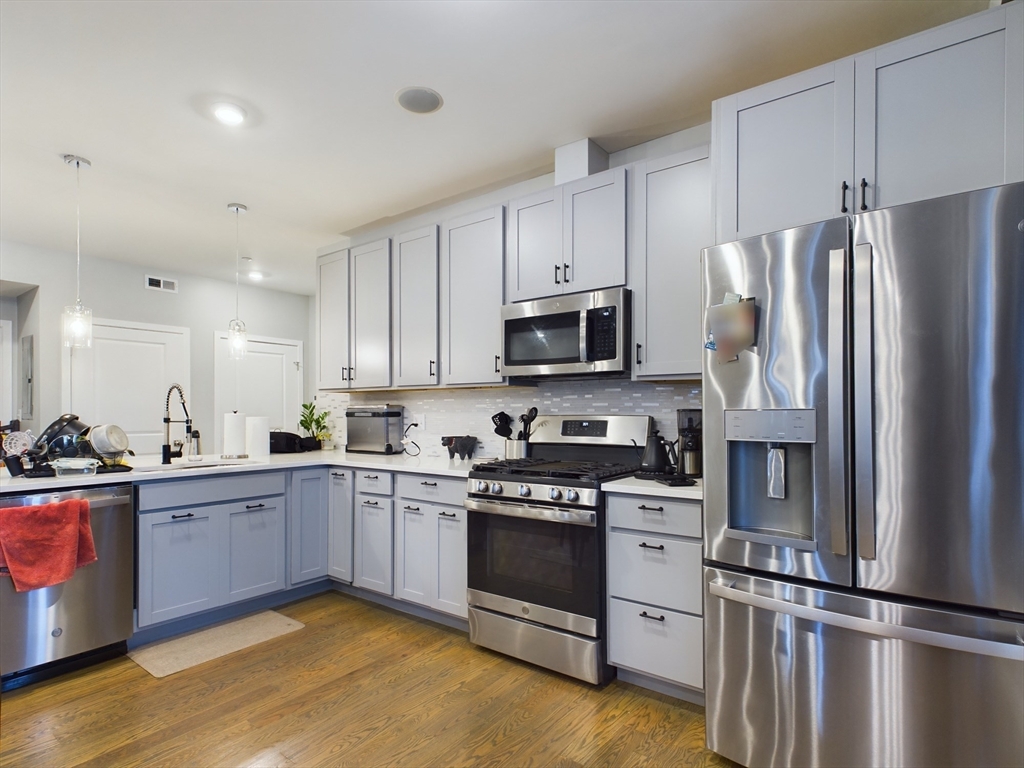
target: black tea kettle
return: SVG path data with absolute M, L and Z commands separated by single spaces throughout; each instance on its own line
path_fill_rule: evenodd
M 660 436 L 658 430 L 653 430 L 647 441 L 641 462 L 640 471 L 657 474 L 668 474 L 673 471 L 674 461 L 674 450 L 672 444 Z

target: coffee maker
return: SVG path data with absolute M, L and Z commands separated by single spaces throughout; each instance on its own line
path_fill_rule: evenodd
M 702 409 L 678 409 L 677 414 L 677 425 L 679 437 L 679 459 L 677 472 L 688 477 L 697 478 L 702 476 Z

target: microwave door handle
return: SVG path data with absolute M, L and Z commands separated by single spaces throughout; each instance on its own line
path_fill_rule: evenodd
M 580 317 L 579 346 L 579 354 L 580 362 L 589 362 L 588 329 L 588 312 L 585 310 L 580 310 Z

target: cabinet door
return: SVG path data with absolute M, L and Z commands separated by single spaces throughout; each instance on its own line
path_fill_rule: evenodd
M 401 501 L 398 505 L 396 517 L 395 574 L 395 597 L 430 606 L 434 592 L 433 577 L 437 559 L 436 534 L 433 517 L 433 507 L 416 501 Z
M 436 586 L 432 598 L 431 606 L 435 609 L 466 618 L 468 614 L 466 598 L 467 586 L 467 526 L 465 510 L 457 507 L 432 507 L 430 511 L 432 524 L 436 526 L 434 538 L 435 544 L 435 578 Z
M 284 496 L 255 499 L 222 506 L 222 512 L 226 526 L 227 544 L 226 551 L 221 556 L 222 574 L 219 582 L 224 590 L 223 603 L 230 603 L 285 589 L 286 585 L 286 508 Z
M 390 260 L 390 238 L 351 249 L 351 257 L 353 281 L 351 296 L 352 348 L 350 376 L 352 388 L 388 387 L 391 382 L 391 356 L 390 333 L 391 329 Z
M 442 332 L 446 345 L 443 363 L 446 384 L 489 384 L 503 381 L 496 361 L 501 353 L 501 307 L 503 300 L 504 206 L 496 207 L 454 219 L 445 224 L 442 245 Z
M 330 500 L 329 535 L 330 545 L 328 557 L 328 576 L 351 584 L 353 578 L 352 566 L 353 544 L 353 470 L 331 469 L 330 474 Z
M 354 535 L 354 585 L 389 595 L 393 595 L 393 504 L 391 499 L 375 498 L 359 495 L 356 500 Z
M 422 386 L 438 384 L 438 226 L 431 226 L 399 236 L 395 240 L 394 264 L 395 268 L 394 304 L 395 352 L 396 386 Z
M 864 205 L 870 210 L 1023 180 L 1024 174 L 1024 8 L 1020 3 L 966 18 L 874 50 L 856 58 L 856 115 L 855 119 L 857 211 L 862 209 L 860 180 L 866 181 Z
M 717 241 L 721 243 L 833 218 L 843 213 L 843 183 L 853 186 L 853 162 L 854 60 L 845 59 L 719 100 L 713 108 L 713 130 L 716 136 Z M 853 189 L 846 190 L 846 209 L 852 211 Z
M 349 250 L 340 251 L 322 256 L 317 259 L 316 322 L 318 389 L 340 389 L 348 387 L 350 329 L 349 324 Z
M 563 224 L 562 187 L 556 187 L 510 202 L 509 209 L 507 268 L 507 292 L 509 301 L 524 301 L 563 293 Z
M 639 163 L 634 172 L 634 200 L 632 265 L 635 356 L 633 370 L 634 379 L 649 376 L 701 376 L 702 345 L 701 250 L 714 244 L 711 204 L 711 172 L 708 148 L 704 147 L 665 159 Z
M 626 169 L 620 167 L 571 182 L 563 186 L 563 289 L 566 294 L 624 285 L 626 281 Z
M 217 507 L 192 507 L 184 509 L 142 514 L 139 518 L 139 570 L 138 623 L 141 627 L 216 607 L 220 602 L 218 563 L 220 555 L 219 525 L 213 512 Z
M 291 557 L 290 580 L 293 584 L 328 575 L 328 525 L 329 513 L 328 480 L 326 469 L 294 471 L 291 478 L 290 507 L 290 525 Z

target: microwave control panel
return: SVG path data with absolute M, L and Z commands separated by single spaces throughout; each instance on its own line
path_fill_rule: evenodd
M 587 309 L 588 341 L 588 359 L 593 361 L 612 360 L 618 357 L 617 342 L 617 310 L 615 306 Z

